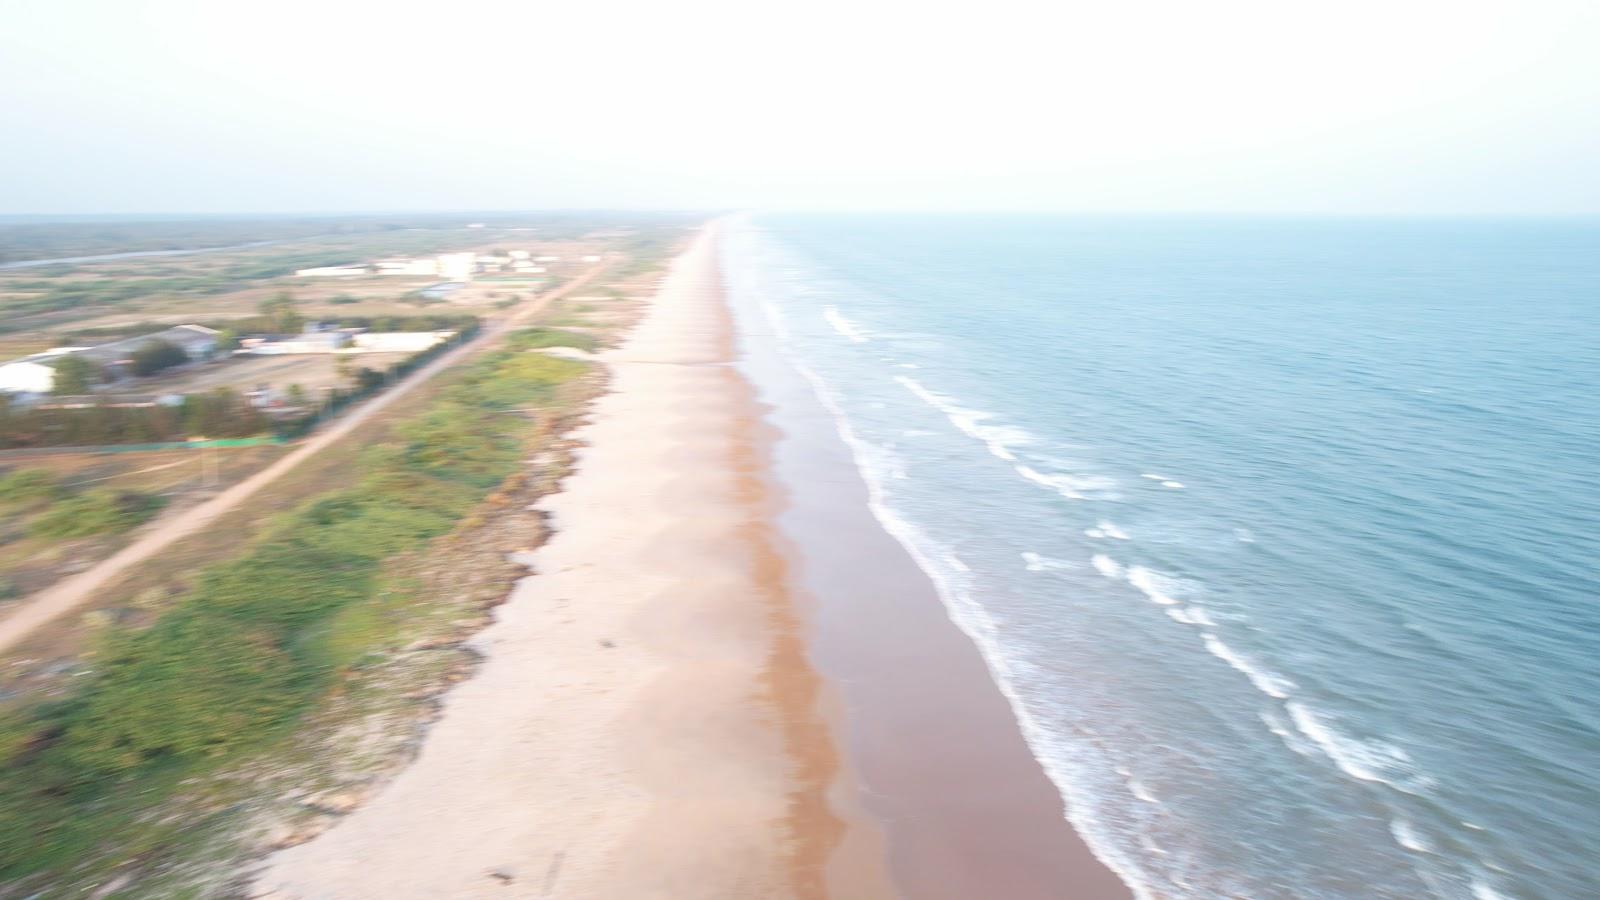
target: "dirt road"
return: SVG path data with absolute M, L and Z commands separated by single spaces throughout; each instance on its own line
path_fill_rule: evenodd
M 603 261 L 557 290 L 532 299 L 503 320 L 487 323 L 477 337 L 450 351 L 385 392 L 364 403 L 309 438 L 273 464 L 200 505 L 173 518 L 160 521 L 126 547 L 92 567 L 22 600 L 0 617 L 0 652 L 6 651 L 40 627 L 87 602 L 94 593 L 131 567 L 151 558 L 177 541 L 199 530 L 314 455 L 350 434 L 357 427 L 447 368 L 495 344 L 509 328 L 527 323 L 554 301 L 591 283 L 607 266 Z

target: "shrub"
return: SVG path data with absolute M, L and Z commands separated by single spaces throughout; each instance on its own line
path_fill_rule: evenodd
M 164 503 L 158 496 L 136 492 L 107 489 L 95 489 L 60 500 L 39 516 L 29 528 L 31 534 L 42 537 L 71 538 L 126 531 L 151 518 Z

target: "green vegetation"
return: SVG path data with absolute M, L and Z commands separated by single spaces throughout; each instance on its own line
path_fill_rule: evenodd
M 74 495 L 55 503 L 31 523 L 29 533 L 36 537 L 72 538 L 126 531 L 150 519 L 164 505 L 161 498 L 145 493 L 107 489 L 93 489 Z
M 446 533 L 500 483 L 519 469 L 530 424 L 517 410 L 552 402 L 559 388 L 588 369 L 583 364 L 513 348 L 489 353 L 473 363 L 419 414 L 391 429 L 388 438 L 364 450 L 355 485 L 327 493 L 280 519 L 237 558 L 206 570 L 192 590 L 146 631 L 111 633 L 98 655 L 94 671 L 68 700 L 9 711 L 0 718 L 0 884 L 39 874 L 54 881 L 82 865 L 105 867 L 138 859 L 147 861 L 185 846 L 186 817 L 153 814 L 177 795 L 189 796 L 222 766 L 238 770 L 274 745 L 382 644 L 385 618 L 405 615 L 396 597 L 404 593 L 384 564 Z M 0 496 L 31 497 L 43 490 L 36 478 L 13 475 L 0 482 Z M 517 334 L 513 343 L 542 340 Z
M 508 337 L 507 346 L 516 350 L 529 350 L 556 347 L 568 347 L 593 352 L 599 348 L 599 340 L 591 334 L 548 328 L 528 328 Z
M 69 396 L 87 394 L 95 383 L 100 380 L 100 373 L 97 366 L 91 361 L 75 355 L 69 355 L 54 364 L 55 375 L 52 385 L 52 394 Z
M 299 333 L 305 321 L 298 311 L 295 299 L 286 291 L 280 291 L 271 298 L 260 303 L 258 309 L 259 318 L 263 320 L 267 327 L 262 330 L 274 333 L 287 334 L 295 334 Z
M 217 438 L 251 437 L 270 431 L 272 423 L 237 392 L 219 387 L 207 393 L 188 395 L 179 406 L 114 406 L 107 402 L 84 408 L 65 408 L 0 406 L 0 449 L 58 446 L 90 446 L 150 443 L 184 440 L 194 436 Z
M 156 339 L 145 342 L 133 352 L 131 370 L 133 375 L 141 377 L 152 375 L 190 361 L 188 354 L 180 347 L 166 340 Z
M 59 538 L 75 538 L 124 532 L 150 519 L 165 504 L 161 497 L 139 492 L 101 488 L 76 491 L 62 484 L 47 470 L 22 468 L 14 470 L 0 478 L 0 511 L 23 527 L 21 532 L 34 537 Z

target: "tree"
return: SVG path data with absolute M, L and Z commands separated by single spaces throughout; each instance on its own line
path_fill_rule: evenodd
M 286 402 L 289 406 L 296 407 L 305 407 L 309 402 L 307 394 L 304 388 L 299 383 L 289 384 L 286 393 Z
M 286 291 L 281 291 L 272 297 L 259 303 L 258 311 L 263 318 L 267 320 L 269 329 L 279 334 L 292 334 L 299 333 L 304 323 L 304 318 L 298 311 L 295 299 Z
M 218 355 L 230 353 L 239 347 L 239 337 L 236 331 L 230 328 L 220 330 L 217 336 L 214 351 Z
M 335 367 L 338 378 L 341 382 L 350 380 L 353 374 L 353 361 L 348 355 L 342 354 L 337 354 L 335 360 Z
M 54 364 L 55 373 L 52 384 L 52 393 L 59 395 L 80 395 L 89 393 L 98 376 L 97 367 L 91 361 L 75 355 L 68 355 Z
M 385 378 L 383 373 L 368 367 L 362 367 L 354 374 L 360 392 L 367 393 L 375 391 L 384 384 Z
M 171 367 L 183 364 L 189 361 L 189 356 L 181 347 L 164 340 L 156 339 L 145 343 L 134 352 L 132 358 L 131 370 L 134 375 L 142 377 L 151 375 Z

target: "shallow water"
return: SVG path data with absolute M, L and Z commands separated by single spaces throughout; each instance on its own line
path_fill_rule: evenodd
M 978 643 L 1030 742 L 1095 852 L 1137 888 L 1180 897 L 1578 897 L 1595 895 L 1600 869 L 1591 850 L 1600 831 L 1600 610 L 1595 606 L 1600 554 L 1600 225 L 1573 222 L 827 217 L 761 216 L 729 230 L 725 255 L 735 289 L 759 293 L 782 343 L 849 424 L 857 460 L 875 489 L 886 524 L 930 570 L 956 622 Z

